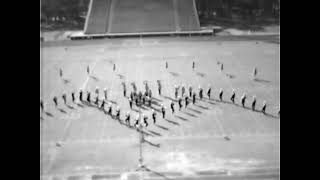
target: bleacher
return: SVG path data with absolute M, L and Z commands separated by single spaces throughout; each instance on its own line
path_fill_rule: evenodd
M 172 0 L 119 0 L 113 1 L 112 10 L 112 18 L 110 24 L 110 29 L 109 33 L 126 33 L 145 32 L 149 32 L 174 31 L 175 27 L 173 7 Z
M 200 25 L 194 0 L 91 0 L 90 2 L 88 15 L 86 21 L 84 34 L 80 36 L 77 35 L 73 37 L 78 37 L 91 36 L 87 38 L 110 37 L 129 36 L 133 36 L 173 35 L 210 34 L 211 32 L 207 30 L 204 31 L 200 29 Z
M 178 26 L 179 26 L 181 31 L 195 31 L 200 30 L 200 27 L 197 13 L 194 5 L 193 4 L 193 0 L 175 0 L 177 4 L 176 7 L 178 9 L 176 9 L 178 17 Z
M 90 5 L 87 20 L 86 18 L 86 23 L 84 32 L 87 34 L 93 34 L 106 33 L 108 28 L 108 24 L 109 14 L 111 2 L 113 0 L 91 0 L 90 3 Z

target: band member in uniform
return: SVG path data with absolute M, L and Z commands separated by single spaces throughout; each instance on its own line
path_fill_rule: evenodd
M 192 87 L 193 86 L 189 85 L 189 96 L 191 99 L 192 95 Z
M 241 98 L 241 103 L 244 108 L 245 106 L 246 95 L 245 92 Z
M 151 100 L 152 97 L 152 91 L 153 90 L 149 89 L 148 95 Z
M 88 90 L 87 93 L 87 102 L 91 103 L 91 94 Z
M 147 123 L 148 117 L 147 116 L 143 114 L 143 121 L 145 125 L 145 127 L 148 127 L 148 121 Z
M 56 96 L 54 96 L 53 99 L 56 109 L 58 105 L 58 100 Z
M 210 100 L 211 94 L 211 88 L 209 84 L 209 87 L 207 91 L 207 95 Z
M 152 111 L 152 115 L 153 123 L 156 124 L 156 113 L 153 109 Z
M 90 73 L 89 64 L 87 67 L 87 73 L 89 76 Z
M 199 85 L 199 97 L 201 101 L 203 97 L 203 90 Z
M 140 115 L 138 113 L 137 116 L 136 115 L 134 126 L 137 128 L 139 128 Z
M 253 96 L 252 109 L 254 111 L 255 111 L 256 99 L 256 98 L 257 97 Z
M 179 88 L 176 84 L 175 87 L 175 99 L 179 98 L 178 97 L 178 92 Z
M 142 92 L 140 90 L 138 96 L 139 100 L 139 104 L 142 100 Z
M 83 101 L 83 91 L 84 90 L 80 89 L 79 95 L 79 99 L 82 103 Z
M 193 92 L 192 101 L 194 105 L 196 102 L 196 94 L 197 93 Z
M 97 94 L 94 104 L 98 106 L 99 102 L 99 96 Z
M 41 113 L 43 113 L 44 109 L 43 101 L 40 99 L 40 103 Z
M 220 101 L 223 101 L 223 89 L 221 88 L 220 87 L 219 96 Z
M 95 89 L 95 94 L 98 95 L 99 95 L 99 87 L 97 85 Z
M 182 86 L 182 90 L 181 88 L 182 92 L 181 97 L 183 97 L 185 92 L 185 88 L 183 84 Z
M 120 123 L 120 108 L 121 107 L 117 106 L 116 111 L 116 118 Z
M 161 87 L 162 89 L 160 82 L 158 85 L 158 93 L 161 97 Z
M 130 98 L 132 101 L 134 97 L 133 92 L 130 92 Z
M 129 98 L 129 104 L 131 110 L 132 108 L 133 102 L 132 98 Z
M 192 67 L 193 71 L 195 68 L 195 62 L 193 60 Z
M 179 108 L 179 112 L 181 110 L 182 106 L 182 99 L 183 98 L 179 97 L 178 102 Z
M 256 67 L 255 66 L 253 73 L 253 79 L 257 79 L 256 78 L 258 72 Z
M 130 126 L 130 112 L 128 111 L 125 116 L 125 123 Z
M 60 67 L 59 70 L 59 75 L 61 79 L 63 75 L 63 71 Z
M 187 95 L 185 97 L 185 107 L 186 109 L 189 103 L 189 99 Z
M 72 99 L 72 103 L 76 102 L 75 101 L 75 92 L 72 92 L 71 95 Z
M 161 109 L 163 120 L 165 117 L 165 106 L 164 108 L 163 104 L 161 104 Z
M 148 97 L 147 96 L 148 106 L 151 107 L 152 105 L 152 99 Z
M 267 107 L 266 101 L 263 101 L 263 104 L 262 111 L 265 115 L 267 113 L 265 112 L 266 110 L 266 105 Z
M 109 104 L 108 114 L 112 117 L 113 117 L 112 112 L 112 106 L 113 105 Z
M 64 102 L 65 106 L 67 102 L 65 101 L 67 101 L 66 97 L 66 93 L 64 92 L 62 96 L 62 98 Z
M 144 94 L 142 97 L 142 104 L 145 105 L 146 96 Z
M 105 98 L 104 96 L 105 100 L 107 100 L 107 88 L 104 88 L 104 94 Z
M 234 102 L 235 100 L 235 90 L 233 88 L 232 93 L 230 100 L 234 103 L 236 102 Z
M 106 102 L 105 99 L 102 99 L 102 102 L 100 108 L 101 109 L 104 111 L 104 107 Z
M 168 62 L 166 60 L 165 65 L 166 69 L 168 69 Z
M 139 100 L 137 96 L 135 99 L 136 106 L 139 106 Z
M 174 102 L 172 100 L 170 105 L 171 109 L 173 115 L 175 111 L 174 106 Z
M 123 90 L 123 96 L 126 97 L 126 86 L 125 82 L 122 82 Z

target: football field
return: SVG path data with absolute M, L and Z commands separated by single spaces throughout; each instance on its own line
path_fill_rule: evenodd
M 214 177 L 225 178 L 232 177 L 236 179 L 279 179 L 280 169 L 280 118 L 278 114 L 280 103 L 280 59 L 279 36 L 265 37 L 236 38 L 228 37 L 181 37 L 112 39 L 76 41 L 46 42 L 40 48 L 41 53 L 40 70 L 40 97 L 45 103 L 45 111 L 40 118 L 40 178 L 45 179 L 188 179 L 210 179 Z M 91 103 L 71 103 L 71 92 L 76 92 L 76 99 L 80 89 L 94 93 L 96 87 L 108 89 L 108 101 L 114 110 L 118 105 L 121 110 L 120 119 L 124 121 L 126 111 L 131 113 L 131 125 L 139 110 L 149 117 L 149 125 L 145 130 L 145 142 L 141 144 L 143 160 L 149 171 L 143 172 L 135 171 L 139 164 L 140 148 L 139 134 L 135 129 L 117 121 Z M 200 85 L 206 93 L 209 84 L 212 88 L 210 100 L 205 95 L 203 100 L 197 99 L 196 103 L 183 108 L 179 112 L 177 102 L 175 106 L 177 111 L 172 115 L 170 108 L 171 100 L 174 100 L 174 86 L 184 84 L 187 88 L 190 84 L 197 93 Z M 157 112 L 157 123 L 153 124 L 151 118 L 151 108 L 144 106 L 140 109 L 133 105 L 134 109 L 130 111 L 128 100 L 128 95 L 132 90 L 131 83 L 135 82 L 139 91 L 144 91 L 145 80 L 149 85 L 153 94 L 152 108 Z M 160 103 L 166 107 L 166 119 L 161 118 Z M 246 107 L 242 107 L 240 100 L 243 93 L 247 94 Z M 250 110 L 253 96 L 257 98 L 256 111 Z M 161 97 L 157 92 L 157 79 L 163 84 Z M 126 98 L 122 92 L 121 82 L 125 82 L 128 90 Z M 260 112 L 264 99 L 267 103 L 266 115 Z M 233 88 L 236 92 L 235 105 L 230 100 Z M 67 93 L 67 105 L 63 105 L 62 93 Z M 259 70 L 255 81 L 252 76 L 255 66 Z M 220 88 L 224 90 L 222 103 L 218 96 Z M 58 108 L 55 107 L 52 98 L 58 96 Z M 63 70 L 63 77 L 59 78 L 59 69 Z M 167 60 L 169 69 L 164 68 Z M 86 71 L 89 65 L 90 76 Z M 193 60 L 196 68 L 192 69 Z M 225 67 L 221 71 L 221 64 Z M 104 96 L 101 91 L 99 97 Z M 116 69 L 112 71 L 115 63 Z

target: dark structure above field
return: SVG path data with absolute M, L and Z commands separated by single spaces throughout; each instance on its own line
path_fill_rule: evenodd
M 195 31 L 199 31 L 200 27 L 197 10 L 194 0 L 91 0 L 89 6 L 88 12 L 84 29 L 84 34 L 96 34 L 119 33 L 135 33 L 158 32 L 172 32 Z

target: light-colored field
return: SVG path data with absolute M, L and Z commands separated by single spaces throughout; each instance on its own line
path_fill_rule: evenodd
M 221 39 L 217 41 L 208 37 L 197 38 L 150 38 L 142 39 L 136 38 L 87 41 L 45 46 L 41 48 L 40 81 L 41 97 L 46 103 L 46 109 L 52 116 L 44 115 L 40 123 L 40 150 L 41 176 L 45 179 L 51 177 L 67 177 L 75 175 L 92 177 L 96 174 L 110 174 L 115 173 L 124 176 L 133 171 L 137 168 L 139 155 L 139 134 L 134 130 L 123 125 L 97 109 L 85 105 L 81 107 L 71 103 L 68 96 L 69 104 L 75 109 L 70 109 L 62 104 L 61 96 L 63 92 L 71 93 L 82 88 L 93 92 L 96 86 L 110 89 L 109 97 L 119 105 L 122 111 L 121 119 L 129 109 L 128 99 L 122 96 L 121 82 L 126 82 L 127 86 L 131 92 L 130 82 L 136 82 L 139 90 L 143 90 L 143 81 L 148 81 L 153 91 L 153 95 L 158 103 L 163 103 L 167 108 L 167 116 L 165 121 L 158 112 L 158 126 L 151 124 L 146 131 L 152 136 L 146 136 L 147 143 L 143 143 L 143 155 L 145 164 L 151 169 L 158 172 L 177 173 L 184 177 L 200 176 L 202 172 L 226 172 L 232 174 L 262 170 L 263 173 L 270 172 L 277 180 L 279 173 L 279 143 L 280 119 L 277 115 L 280 102 L 279 44 L 270 42 L 269 38 L 262 40 L 241 40 L 231 41 Z M 170 98 L 174 98 L 174 84 L 191 84 L 195 90 L 200 85 L 206 90 L 210 83 L 214 100 L 203 99 L 172 116 L 170 109 Z M 253 94 L 257 97 L 257 109 L 261 109 L 263 100 L 267 100 L 267 116 L 259 112 L 255 112 L 240 106 L 239 98 L 245 91 L 247 95 L 247 107 L 250 107 Z M 156 80 L 161 80 L 163 84 L 163 96 L 158 96 Z M 52 100 L 53 96 L 59 96 L 59 107 L 67 113 L 55 109 Z M 236 105 L 232 104 L 229 99 L 233 88 L 237 91 Z M 220 88 L 224 88 L 224 98 L 226 102 L 218 102 L 218 92 Z M 71 82 L 66 84 L 59 78 L 59 68 L 63 69 L 64 77 Z M 258 68 L 258 81 L 251 80 L 254 66 Z M 88 64 L 95 79 L 90 77 L 85 73 Z M 217 61 L 224 63 L 224 70 L 222 73 Z M 193 59 L 196 63 L 196 68 L 194 72 L 191 67 Z M 165 60 L 169 62 L 169 69 L 165 70 Z M 143 113 L 151 116 L 151 110 L 147 109 Z M 113 62 L 116 64 L 116 72 L 112 71 Z M 223 139 L 226 135 L 230 137 L 230 142 Z M 137 112 L 132 111 L 131 116 L 135 117 Z M 60 147 L 55 146 L 57 142 L 61 143 Z M 153 105 L 157 110 L 161 107 Z M 233 75 L 230 79 L 226 74 Z M 160 147 L 153 146 L 158 143 Z

